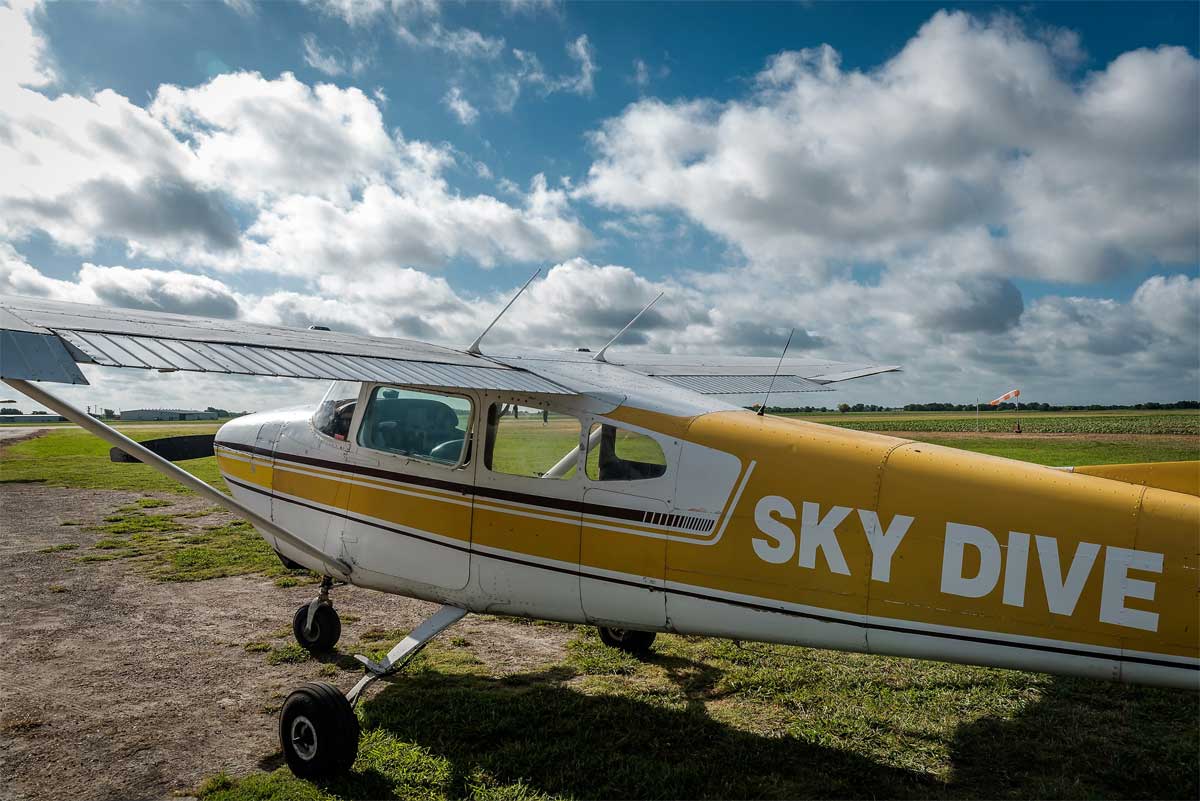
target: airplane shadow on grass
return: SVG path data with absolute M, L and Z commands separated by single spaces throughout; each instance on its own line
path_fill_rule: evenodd
M 1041 697 L 1010 718 L 986 717 L 958 727 L 951 748 L 952 772 L 948 789 L 961 796 L 1052 798 L 1200 798 L 1200 696 L 1191 691 L 1132 686 L 1078 678 L 1053 677 L 1041 692 Z
M 1085 680 L 1052 679 L 1038 699 L 1011 718 L 983 718 L 956 728 L 949 746 L 952 768 L 946 779 L 885 764 L 848 751 L 801 740 L 787 734 L 764 736 L 743 731 L 711 718 L 694 696 L 715 685 L 717 675 L 702 665 L 675 665 L 693 700 L 675 709 L 623 696 L 585 694 L 563 682 L 575 675 L 568 667 L 498 678 L 422 672 L 403 678 L 363 704 L 364 732 L 377 727 L 404 742 L 410 742 L 450 763 L 452 776 L 438 780 L 438 788 L 452 797 L 468 796 L 481 775 L 501 784 L 522 783 L 528 792 L 587 798 L 664 798 L 1197 797 L 1196 697 L 1193 693 L 1124 687 Z M 395 798 L 395 779 L 371 769 L 327 788 L 345 797 Z

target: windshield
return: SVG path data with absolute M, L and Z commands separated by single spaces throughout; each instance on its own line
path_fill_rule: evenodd
M 359 393 L 360 386 L 359 382 L 335 381 L 326 392 L 313 418 L 313 424 L 321 433 L 339 440 L 346 440 Z

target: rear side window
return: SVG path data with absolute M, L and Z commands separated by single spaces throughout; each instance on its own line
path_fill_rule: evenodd
M 581 428 L 581 422 L 575 417 L 543 409 L 512 404 L 493 404 L 489 410 L 488 425 L 489 433 L 484 465 L 493 472 L 526 477 L 565 479 L 575 475 Z
M 371 393 L 358 435 L 358 443 L 364 447 L 451 466 L 464 462 L 467 452 L 472 406 L 471 401 L 463 397 L 388 387 L 378 387 Z
M 663 476 L 666 471 L 666 458 L 662 448 L 657 441 L 650 436 L 608 424 L 597 423 L 592 425 L 589 434 L 589 449 L 586 464 L 587 477 L 594 481 L 624 481 L 650 479 Z

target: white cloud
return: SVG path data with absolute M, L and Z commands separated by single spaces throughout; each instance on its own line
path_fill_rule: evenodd
M 0 76 L 6 76 L 0 83 L 0 100 L 5 99 L 11 89 L 19 86 L 38 87 L 46 86 L 55 80 L 55 74 L 48 62 L 46 43 L 34 26 L 31 17 L 39 11 L 39 3 L 28 0 L 10 0 L 7 6 L 0 6 Z
M 89 255 L 103 241 L 124 244 L 129 254 L 185 266 L 312 275 L 358 269 L 353 261 L 340 260 L 361 250 L 375 267 L 439 267 L 449 258 L 478 258 L 486 267 L 502 260 L 560 259 L 577 252 L 591 240 L 562 195 L 548 214 L 536 192 L 509 203 L 487 195 L 463 196 L 441 174 L 456 159 L 451 148 L 408 139 L 384 126 L 380 96 L 327 84 L 307 85 L 288 72 L 272 80 L 255 73 L 226 73 L 196 87 L 161 85 L 146 110 L 108 89 L 89 97 L 65 94 L 52 98 L 0 78 L 6 100 L 0 142 L 0 240 L 16 241 L 42 230 L 57 244 Z M 37 60 L 43 48 L 31 27 L 24 58 Z M 331 241 L 352 234 L 365 240 L 361 245 Z M 31 62 L 13 75 L 38 76 Z
M 513 14 L 527 14 L 531 15 L 543 12 L 555 15 L 561 15 L 561 8 L 559 0 L 503 0 L 501 4 L 506 13 Z
M 463 125 L 473 124 L 479 116 L 478 110 L 464 97 L 461 89 L 454 85 L 443 98 L 443 102 L 447 107 Z
M 252 17 L 256 15 L 257 9 L 253 0 L 223 0 L 224 5 L 230 8 L 242 17 Z
M 760 74 L 753 95 L 732 102 L 642 100 L 607 122 L 593 137 L 598 155 L 581 194 L 609 207 L 638 210 L 675 209 L 739 247 L 751 260 L 784 266 L 799 252 L 843 259 L 885 259 L 950 235 L 991 230 L 992 260 L 1011 258 L 1009 273 L 1059 280 L 1095 280 L 1160 263 L 1193 263 L 1199 259 L 1200 207 L 1197 196 L 1200 64 L 1181 47 L 1128 52 L 1076 85 L 1064 78 L 1062 35 L 1055 46 L 1028 35 L 1008 17 L 982 22 L 968 14 L 939 12 L 896 56 L 871 73 L 843 70 L 838 54 L 828 46 L 774 56 Z
M 397 26 L 397 35 L 404 41 L 412 46 L 437 50 L 465 59 L 494 59 L 503 52 L 505 42 L 502 37 L 490 37 L 468 28 L 447 29 L 439 22 L 434 21 L 417 30 L 404 25 Z
M 302 37 L 302 43 L 305 61 L 308 65 L 329 76 L 337 76 L 346 72 L 345 68 L 335 56 L 321 50 L 317 42 L 315 35 L 310 33 Z
M 7 243 L 0 242 L 0 294 L 10 294 L 139 309 L 231 319 L 244 316 L 238 295 L 220 281 L 204 276 L 177 270 L 134 269 L 122 266 L 101 266 L 84 262 L 73 281 L 49 278 L 33 267 Z
M 585 33 L 566 45 L 566 53 L 578 66 L 579 74 L 548 75 L 536 53 L 513 48 L 512 54 L 517 63 L 516 68 L 498 75 L 496 81 L 496 103 L 501 110 L 508 112 L 514 108 L 522 93 L 525 86 L 531 86 L 543 96 L 563 91 L 588 96 L 594 95 L 594 75 L 599 69 L 595 62 L 595 51 Z
M 90 299 L 90 294 L 76 283 L 50 278 L 29 264 L 10 244 L 0 241 L 0 294 L 7 294 L 34 297 L 40 297 L 78 302 Z
M 645 61 L 637 57 L 633 62 L 634 70 L 633 81 L 638 87 L 643 88 L 647 87 L 650 82 L 650 78 L 649 69 Z
M 353 28 L 389 23 L 400 40 L 413 47 L 440 51 L 462 59 L 494 59 L 503 52 L 504 38 L 488 36 L 470 28 L 448 28 L 441 21 L 441 3 L 437 0 L 304 0 L 306 4 L 315 5 L 326 13 L 340 18 Z
M 440 14 L 440 6 L 438 0 L 303 0 L 304 4 L 315 6 L 325 13 L 339 18 L 352 27 L 357 27 L 366 25 L 388 16 L 403 18 L 426 15 L 433 16 Z
M 414 179 L 403 192 L 386 185 L 375 184 L 365 187 L 359 201 L 346 205 L 312 195 L 285 197 L 263 212 L 247 232 L 251 241 L 246 250 L 250 263 L 272 270 L 314 276 L 334 272 L 349 272 L 357 276 L 407 266 L 435 269 L 453 258 L 466 257 L 487 268 L 500 260 L 535 261 L 550 254 L 559 258 L 583 249 L 591 239 L 584 228 L 567 214 L 565 193 L 546 189 L 543 177 L 535 177 L 522 209 L 485 195 L 465 197 L 451 193 L 443 180 L 434 173 L 426 173 L 420 186 Z
M 395 142 L 385 127 L 377 104 L 356 87 L 342 89 L 327 83 L 309 87 L 289 72 L 272 81 L 256 73 L 227 73 L 194 88 L 161 85 L 149 110 L 155 119 L 190 140 L 195 172 L 206 182 L 220 186 L 245 201 L 293 192 L 345 198 L 353 188 L 386 178 L 398 155 Z
M 568 55 L 578 64 L 579 70 L 578 76 L 566 79 L 562 86 L 564 90 L 573 92 L 578 94 L 591 96 L 594 92 L 594 76 L 598 69 L 595 63 L 595 51 L 586 34 L 580 36 L 567 46 Z
M 107 89 L 89 99 L 65 94 L 51 100 L 38 92 L 9 86 L 5 106 L 4 135 L 0 137 L 0 209 L 0 238 L 19 238 L 34 230 L 43 230 L 62 245 L 88 251 L 101 236 L 128 241 L 132 249 L 167 249 L 200 247 L 223 252 L 237 246 L 237 226 L 218 193 L 194 180 L 195 162 L 187 148 L 142 109 Z

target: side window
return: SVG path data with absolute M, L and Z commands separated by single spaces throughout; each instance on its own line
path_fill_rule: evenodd
M 463 397 L 388 387 L 377 387 L 371 394 L 358 434 L 358 443 L 364 447 L 412 457 L 444 465 L 458 465 L 468 454 L 468 434 L 472 411 L 471 401 Z
M 493 472 L 528 477 L 566 479 L 575 475 L 581 428 L 581 422 L 575 417 L 542 409 L 511 404 L 494 404 L 489 408 L 488 423 L 488 440 L 485 456 L 485 466 Z
M 646 435 L 607 424 L 592 424 L 589 434 L 589 450 L 586 462 L 586 473 L 588 478 L 595 481 L 627 480 L 640 480 L 660 477 L 666 473 L 666 457 L 661 447 L 655 439 Z
M 360 384 L 356 382 L 335 381 L 326 393 L 313 418 L 314 427 L 321 433 L 342 441 L 347 438 L 359 394 Z

